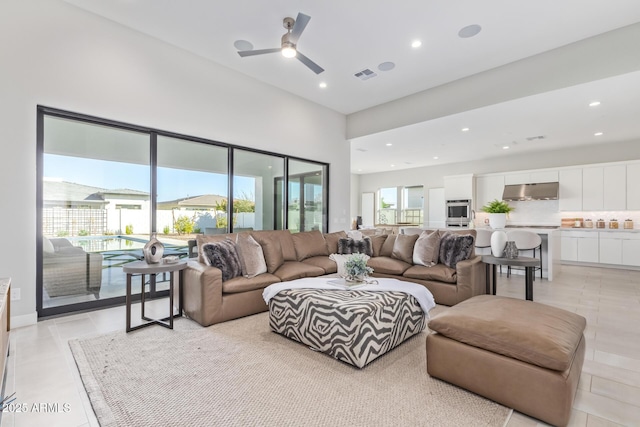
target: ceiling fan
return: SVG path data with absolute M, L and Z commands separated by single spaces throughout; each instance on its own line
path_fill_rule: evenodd
M 297 18 L 286 17 L 283 21 L 283 25 L 287 32 L 282 36 L 280 48 L 238 51 L 238 54 L 242 57 L 252 56 L 272 53 L 281 52 L 284 57 L 289 58 L 295 57 L 310 69 L 317 74 L 321 73 L 325 70 L 296 49 L 298 40 L 311 18 L 303 13 L 298 13 Z

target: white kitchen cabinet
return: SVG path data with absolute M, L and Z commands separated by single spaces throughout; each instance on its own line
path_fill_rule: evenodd
M 623 232 L 619 234 L 621 234 L 622 240 L 622 264 L 629 266 L 640 266 L 640 233 Z
M 559 173 L 559 211 L 582 211 L 583 193 L 583 188 L 582 169 L 576 169 L 571 169 L 561 170 Z
M 530 173 L 510 173 L 504 175 L 504 185 L 511 185 L 526 184 L 530 183 Z
M 599 232 L 599 262 L 606 264 L 614 264 L 619 265 L 623 263 L 622 250 L 623 242 L 619 233 L 615 232 Z
M 626 204 L 626 190 L 627 186 L 626 177 L 626 165 L 614 165 L 612 166 L 607 166 L 603 168 L 603 209 L 607 211 L 619 210 L 623 210 L 627 209 Z
M 530 183 L 538 183 L 555 182 L 559 182 L 559 172 L 556 170 L 544 170 L 542 171 L 534 171 L 530 173 Z
M 542 170 L 538 171 L 527 172 L 517 173 L 510 173 L 504 175 L 504 184 L 507 185 L 528 184 L 535 183 L 554 182 L 558 182 L 559 178 L 559 174 L 557 170 Z
M 487 204 L 487 203 L 496 199 L 502 200 L 505 182 L 505 175 L 493 175 L 491 176 L 485 176 L 476 178 L 476 190 L 475 207 L 476 211 L 480 211 L 483 206 Z
M 604 167 L 588 167 L 582 169 L 583 183 L 583 210 L 590 211 L 600 211 L 604 209 L 603 201 L 604 183 Z
M 628 164 L 626 167 L 626 195 L 627 199 L 626 201 L 627 205 L 626 210 L 640 210 L 640 163 L 635 164 Z
M 468 175 L 446 176 L 443 178 L 444 182 L 445 196 L 446 200 L 458 200 L 473 199 L 473 195 L 475 188 L 475 183 L 473 174 L 466 174 Z
M 561 240 L 561 261 L 577 261 L 578 254 L 577 249 L 577 238 L 565 236 L 564 231 Z
M 596 232 L 562 230 L 561 251 L 561 260 L 568 261 L 577 261 L 582 262 L 597 263 L 599 259 L 598 233 Z
M 593 235 L 592 237 L 577 238 L 577 260 L 580 262 L 584 262 L 599 263 L 599 241 L 598 237 L 593 234 L 597 233 L 589 233 Z

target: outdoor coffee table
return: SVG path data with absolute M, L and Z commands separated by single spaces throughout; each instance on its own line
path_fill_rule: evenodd
M 508 258 L 504 257 L 495 257 L 491 255 L 483 255 L 482 260 L 486 265 L 486 287 L 487 294 L 491 293 L 496 296 L 497 272 L 497 265 L 524 267 L 525 269 L 525 296 L 526 300 L 533 301 L 533 282 L 534 268 L 540 266 L 540 259 L 536 258 L 526 257 Z M 490 288 L 490 281 L 492 284 L 492 292 Z M 492 276 L 491 282 L 490 280 L 490 276 Z
M 128 332 L 151 325 L 157 324 L 173 330 L 173 318 L 182 316 L 183 311 L 182 304 L 182 272 L 187 266 L 186 261 L 180 261 L 173 263 L 167 263 L 149 264 L 145 261 L 135 261 L 127 264 L 122 267 L 123 271 L 126 275 L 126 332 Z M 169 316 L 161 319 L 153 319 L 145 316 L 145 275 L 155 275 L 162 273 L 170 273 L 169 298 Z M 131 327 L 131 318 L 132 290 L 131 281 L 133 275 L 140 275 L 142 280 L 141 285 L 141 318 L 148 322 L 135 326 Z M 178 314 L 174 316 L 174 274 L 179 271 Z

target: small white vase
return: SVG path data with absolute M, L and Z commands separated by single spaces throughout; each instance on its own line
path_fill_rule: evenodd
M 489 218 L 489 223 L 491 228 L 496 229 L 504 229 L 506 225 L 506 213 L 490 213 L 488 214 Z
M 493 257 L 503 257 L 504 251 L 507 241 L 507 236 L 505 232 L 497 230 L 493 232 L 491 236 L 491 249 Z

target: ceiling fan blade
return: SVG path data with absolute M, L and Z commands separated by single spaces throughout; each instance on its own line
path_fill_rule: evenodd
M 283 49 L 279 48 L 273 48 L 271 49 L 252 50 L 242 51 L 238 51 L 238 54 L 242 57 L 252 56 L 265 54 L 279 52 Z
M 317 74 L 323 73 L 324 69 L 311 60 L 300 52 L 301 51 L 297 51 L 297 53 L 296 58 L 302 62 L 305 65 Z
M 297 44 L 299 38 L 306 27 L 311 17 L 302 13 L 298 13 L 295 23 L 291 32 L 289 40 L 293 43 Z

